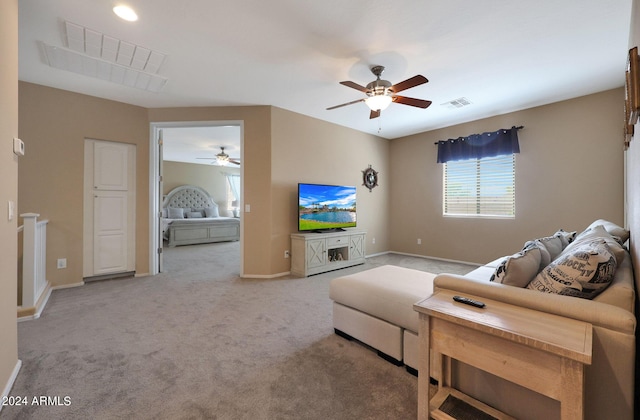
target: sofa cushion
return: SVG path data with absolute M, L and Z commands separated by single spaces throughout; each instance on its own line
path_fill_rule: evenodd
M 496 282 L 517 287 L 525 287 L 538 273 L 540 269 L 541 251 L 538 247 L 532 246 L 505 259 L 495 271 L 489 280 Z
M 545 292 L 591 299 L 604 290 L 613 280 L 617 265 L 615 256 L 603 239 L 595 239 L 589 242 L 585 242 L 575 247 L 569 252 L 565 252 L 544 269 L 531 281 L 527 287 L 529 289 Z
M 396 266 L 386 265 L 380 267 L 336 278 L 331 281 L 329 295 L 331 299 L 337 303 L 350 307 L 398 326 L 416 332 L 418 331 L 419 317 L 417 312 L 413 310 L 413 304 L 433 294 L 433 279 L 436 275 L 427 272 Z

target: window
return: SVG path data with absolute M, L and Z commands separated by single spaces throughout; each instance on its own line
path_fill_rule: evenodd
M 515 218 L 515 154 L 500 156 L 447 162 L 443 166 L 443 177 L 444 181 L 443 196 L 443 215 L 448 216 L 486 216 Z

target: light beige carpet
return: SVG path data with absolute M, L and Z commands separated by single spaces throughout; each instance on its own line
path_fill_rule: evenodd
M 329 282 L 334 277 L 386 264 L 394 264 L 435 272 L 467 272 L 474 267 L 396 255 L 386 255 L 368 259 L 365 265 L 306 278 L 291 277 L 269 280 L 239 279 L 239 244 L 235 242 L 166 249 L 165 260 L 166 272 L 153 277 L 100 281 L 77 288 L 54 291 L 41 319 L 19 323 L 19 357 L 24 363 L 10 395 L 31 398 L 40 396 L 59 397 L 63 405 L 5 406 L 0 413 L 1 419 L 414 419 L 417 413 L 417 378 L 380 358 L 368 348 L 334 335 L 331 321 L 331 302 L 328 296 Z

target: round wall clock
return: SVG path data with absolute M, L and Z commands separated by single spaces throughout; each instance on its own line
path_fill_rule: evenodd
M 369 165 L 368 169 L 363 170 L 363 185 L 367 187 L 368 188 L 370 192 L 374 187 L 378 186 L 378 172 L 376 171 Z

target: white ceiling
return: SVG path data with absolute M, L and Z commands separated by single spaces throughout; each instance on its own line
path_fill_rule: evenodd
M 249 0 L 227 1 L 193 0 L 126 0 L 139 13 L 140 21 L 133 23 L 120 20 L 111 12 L 116 0 L 19 0 L 19 76 L 21 80 L 146 107 L 271 105 L 390 139 L 432 129 L 522 109 L 623 86 L 630 24 L 631 0 L 395 0 L 323 0 Z M 157 74 L 168 81 L 158 94 L 50 67 L 44 53 L 44 44 L 67 49 L 65 22 L 74 23 L 126 42 L 167 54 Z M 378 119 L 370 120 L 367 106 L 361 103 L 329 111 L 325 108 L 362 98 L 362 93 L 337 83 L 348 79 L 364 86 L 375 78 L 369 71 L 371 65 L 385 65 L 384 79 L 396 83 L 421 73 L 431 82 L 402 92 L 404 96 L 432 100 L 433 105 L 425 110 L 393 103 Z M 441 104 L 463 97 L 473 103 L 463 108 L 452 108 Z
M 237 125 L 228 125 L 216 126 L 202 125 L 190 127 L 180 126 L 162 128 L 163 142 L 163 154 L 164 160 L 200 164 L 217 165 L 216 155 L 221 152 L 221 147 L 224 147 L 224 151 L 232 160 L 241 161 L 241 127 Z M 239 166 L 231 163 L 227 165 L 232 168 L 238 168 Z

